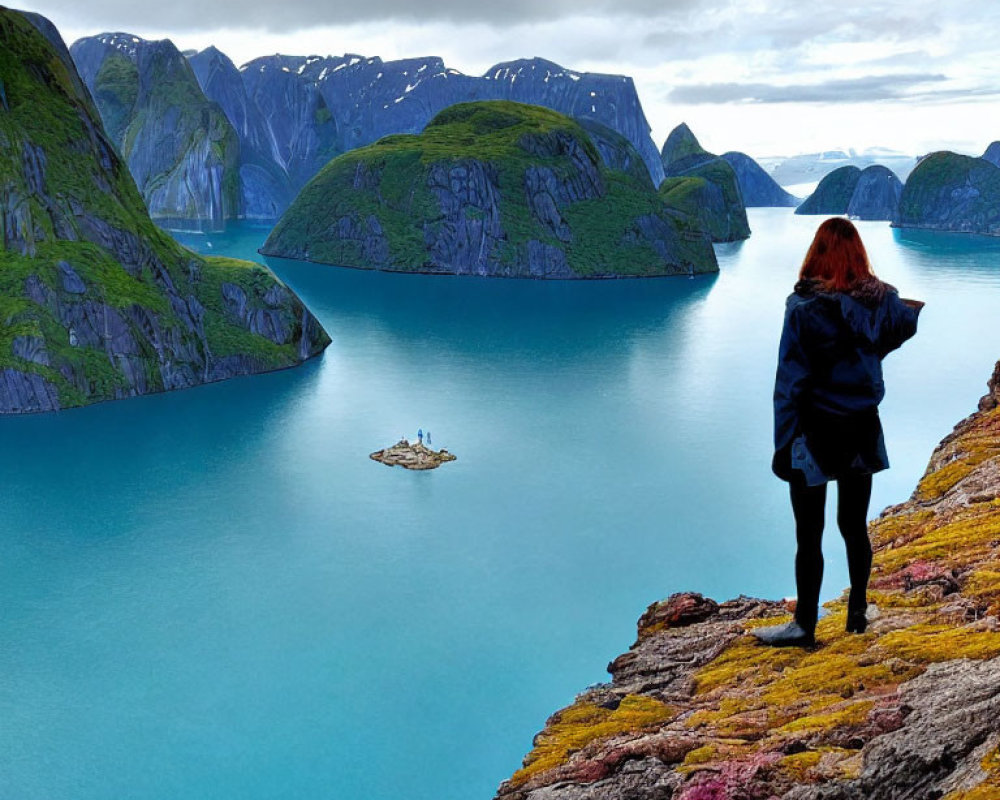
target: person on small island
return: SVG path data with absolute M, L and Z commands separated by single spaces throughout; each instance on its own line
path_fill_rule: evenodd
M 895 288 L 875 277 L 858 230 L 848 219 L 837 217 L 822 222 L 806 255 L 793 292 L 787 299 L 774 392 L 774 473 L 789 484 L 797 543 L 795 562 L 797 602 L 793 621 L 752 631 L 763 644 L 775 646 L 814 646 L 823 568 L 822 541 L 827 482 L 837 481 L 837 523 L 846 545 L 851 585 L 848 602 L 846 631 L 863 634 L 867 626 L 867 589 L 873 557 L 866 526 L 873 474 L 889 467 L 878 409 L 884 394 L 881 360 L 915 334 L 922 302 L 902 299 Z
M 428 429 L 425 434 L 426 442 L 427 446 L 431 446 L 432 443 L 431 438 L 431 433 Z
M 418 429 L 417 435 L 418 439 L 418 444 L 423 444 L 423 433 L 422 429 Z

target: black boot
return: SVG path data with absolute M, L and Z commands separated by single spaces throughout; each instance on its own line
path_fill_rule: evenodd
M 867 626 L 867 607 L 851 609 L 850 606 L 847 613 L 846 626 L 847 633 L 856 633 L 860 634 L 865 633 Z
M 811 647 L 815 645 L 814 631 L 813 627 L 805 627 L 796 620 L 784 624 L 754 629 L 750 632 L 763 644 L 775 647 Z

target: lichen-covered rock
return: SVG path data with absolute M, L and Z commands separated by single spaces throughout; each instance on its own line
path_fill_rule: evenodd
M 896 226 L 958 232 L 1000 235 L 1000 168 L 988 160 L 969 157 L 946 151 L 931 153 L 920 161 L 908 178 L 902 192 Z
M 40 18 L 0 8 L 0 69 L 7 107 L 0 117 L 0 304 L 0 414 L 43 411 L 204 383 L 244 374 L 291 366 L 321 351 L 330 339 L 299 301 L 266 267 L 230 259 L 203 258 L 181 247 L 152 223 L 129 173 L 103 130 L 96 110 L 61 40 L 50 24 L 35 28 Z
M 815 650 L 765 648 L 747 633 L 754 627 L 788 617 L 785 604 L 741 598 L 721 605 L 695 594 L 680 594 L 651 606 L 640 619 L 636 644 L 609 665 L 611 682 L 590 688 L 548 720 L 521 768 L 497 791 L 502 800 L 772 800 L 989 800 L 1000 796 L 1000 509 L 1000 410 L 994 398 L 1000 375 L 999 361 L 981 410 L 963 421 L 937 448 L 911 500 L 885 510 L 870 527 L 875 553 L 867 634 L 845 633 L 846 598 L 834 601 L 819 625 Z
M 124 158 L 153 218 L 199 220 L 219 225 L 239 214 L 239 137 L 220 108 L 206 99 L 186 59 L 169 40 L 147 41 L 127 33 L 104 34 L 75 41 L 70 52 L 97 105 L 107 131 Z
M 710 239 L 699 220 L 664 203 L 648 184 L 607 166 L 585 130 L 572 119 L 540 107 L 495 101 L 456 105 L 439 114 L 419 136 L 392 136 L 334 159 L 301 193 L 273 230 L 261 250 L 264 254 L 346 266 L 401 271 L 539 278 L 592 278 L 686 274 L 718 270 Z

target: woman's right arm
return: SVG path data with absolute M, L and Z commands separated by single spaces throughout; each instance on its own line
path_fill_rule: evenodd
M 803 394 L 808 385 L 811 373 L 809 362 L 802 343 L 802 317 L 799 306 L 790 306 L 786 312 L 780 343 L 774 393 L 774 436 L 775 450 L 779 450 L 789 444 L 799 431 L 800 425 L 800 402 Z

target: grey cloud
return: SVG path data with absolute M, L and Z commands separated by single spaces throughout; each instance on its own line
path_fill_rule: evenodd
M 419 3 L 407 0 L 253 0 L 177 0 L 144 4 L 129 0 L 41 0 L 37 5 L 40 13 L 58 15 L 60 19 L 72 19 L 93 29 L 204 31 L 221 28 L 264 29 L 278 34 L 308 28 L 378 22 L 443 22 L 457 24 L 485 23 L 504 28 L 528 22 L 546 22 L 584 16 L 615 17 L 659 17 L 706 6 L 706 0 L 547 0 L 504 0 L 500 2 L 470 2 L 466 0 L 425 0 Z
M 693 84 L 676 87 L 668 93 L 665 99 L 669 102 L 680 104 L 769 103 L 816 102 L 842 103 L 900 99 L 912 99 L 914 87 L 943 82 L 947 78 L 940 74 L 907 74 L 870 76 L 856 79 L 832 80 L 813 84 L 779 85 L 764 83 L 729 83 Z M 939 92 L 929 91 L 925 94 L 933 95 Z

